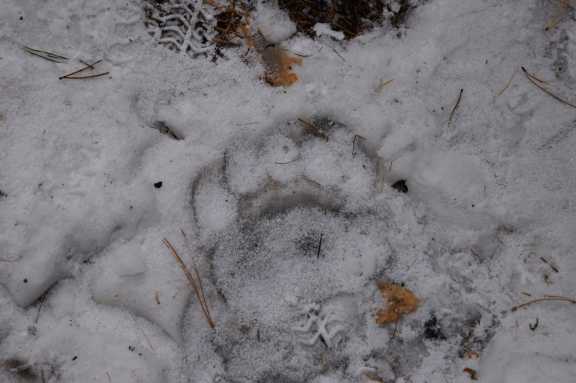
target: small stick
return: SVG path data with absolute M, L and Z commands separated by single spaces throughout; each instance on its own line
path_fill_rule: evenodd
M 323 239 L 323 233 L 321 233 L 319 241 L 319 243 L 317 251 L 317 258 L 319 258 L 321 254 L 322 243 Z
M 524 67 L 520 67 L 530 82 L 544 92 L 558 101 L 564 104 L 576 109 L 576 105 L 571 103 L 556 95 L 550 91 L 540 84 L 539 85 L 538 81 L 542 82 L 539 80 L 534 76 L 527 71 Z
M 72 79 L 76 80 L 81 79 L 88 79 L 100 77 L 104 76 L 109 74 L 111 72 L 105 72 L 97 74 L 83 76 L 73 77 L 67 76 L 69 77 L 64 77 L 61 79 Z
M 463 93 L 464 90 L 462 89 L 461 88 L 457 99 L 455 104 L 450 113 L 448 122 L 448 126 L 450 126 L 452 122 L 454 115 L 461 101 Z
M 59 80 L 61 80 L 82 72 L 88 69 L 94 69 L 94 65 L 95 65 L 101 62 L 103 60 L 99 60 L 91 64 L 90 64 L 82 62 L 85 66 L 85 67 L 73 72 L 59 77 Z
M 576 300 L 567 297 L 559 296 L 545 296 L 545 297 L 532 300 L 519 305 L 515 306 L 511 308 L 511 312 L 514 312 L 521 308 L 528 306 L 532 304 L 547 301 L 559 301 L 569 303 L 576 304 Z

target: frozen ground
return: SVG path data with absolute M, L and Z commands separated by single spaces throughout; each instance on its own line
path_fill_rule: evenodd
M 199 382 L 324 383 L 357 382 L 434 383 L 477 381 L 491 383 L 572 383 L 576 381 L 576 307 L 568 302 L 544 301 L 511 311 L 515 305 L 548 295 L 576 298 L 576 109 L 539 90 L 519 69 L 522 65 L 556 95 L 575 103 L 576 19 L 568 0 L 422 0 L 398 30 L 385 25 L 348 42 L 326 24 L 316 25 L 317 39 L 294 33 L 295 25 L 270 2 L 259 2 L 253 19 L 267 38 L 304 57 L 294 69 L 300 79 L 289 88 L 272 88 L 262 79 L 265 68 L 257 61 L 243 60 L 245 48 L 228 49 L 216 62 L 196 54 L 213 48 L 199 36 L 187 36 L 180 55 L 157 43 L 162 34 L 144 23 L 145 2 L 101 0 L 0 0 L 0 382 Z M 385 305 L 377 290 L 378 281 L 401 283 L 420 299 L 418 310 L 382 328 L 375 323 L 374 312 Z M 161 241 L 165 237 L 176 246 L 187 265 L 197 265 L 216 328 L 209 327 L 180 267 Z M 110 74 L 93 80 L 58 80 L 60 76 L 99 59 L 98 69 Z M 66 63 L 52 63 L 23 51 L 23 46 L 45 49 L 72 58 Z M 405 180 L 407 194 L 399 191 L 399 180 Z

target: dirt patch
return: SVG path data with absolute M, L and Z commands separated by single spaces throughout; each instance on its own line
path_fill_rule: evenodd
M 333 30 L 343 32 L 347 40 L 358 36 L 387 21 L 394 27 L 398 28 L 404 25 L 411 10 L 417 6 L 411 0 L 279 0 L 279 6 L 288 13 L 292 21 L 296 23 L 298 31 L 313 37 L 315 36 L 314 26 L 318 23 L 329 24 Z

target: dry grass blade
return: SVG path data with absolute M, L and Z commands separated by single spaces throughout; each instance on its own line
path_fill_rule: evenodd
M 67 57 L 56 54 L 51 52 L 38 49 L 35 49 L 27 46 L 23 46 L 23 49 L 27 52 L 31 54 L 42 58 L 49 61 L 54 62 L 61 63 L 69 60 Z
M 182 259 L 178 254 L 176 250 L 169 240 L 165 238 L 163 240 L 164 245 L 168 248 L 173 256 L 177 261 L 184 273 L 195 293 L 202 309 L 204 315 L 211 329 L 215 327 L 214 322 L 211 317 L 209 309 L 204 296 L 201 280 L 198 271 L 194 269 L 198 281 L 197 283 L 192 274 Z
M 519 309 L 526 307 L 533 304 L 548 301 L 556 301 L 569 303 L 576 304 L 576 299 L 568 298 L 570 297 L 556 296 L 548 296 L 550 295 L 539 298 L 520 304 L 515 306 L 511 308 L 511 312 L 515 312 Z
M 564 104 L 576 109 L 576 105 L 556 95 L 539 83 L 543 82 L 537 78 L 533 75 L 528 72 L 524 67 L 521 67 L 522 70 L 527 78 L 531 83 L 550 96 L 556 100 Z

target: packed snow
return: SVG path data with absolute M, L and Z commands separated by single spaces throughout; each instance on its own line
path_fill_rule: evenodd
M 576 101 L 576 2 L 568 0 L 382 0 L 382 23 L 352 39 L 323 19 L 303 34 L 282 6 L 289 1 L 251 1 L 250 17 L 256 40 L 215 47 L 220 2 L 193 0 L 47 0 L 0 0 L 0 382 L 205 383 L 393 383 L 572 383 L 576 381 Z M 378 325 L 374 314 L 389 304 L 378 289 L 378 282 L 394 283 L 418 297 L 419 307 L 393 324 Z M 272 87 L 266 80 L 267 64 L 257 58 L 263 43 L 303 60 L 290 68 L 299 80 L 287 87 Z M 164 239 L 172 243 L 193 277 L 199 278 L 214 328 L 209 325 L 203 303 Z M 99 77 L 84 79 L 60 78 L 83 67 L 88 62 Z M 29 48 L 56 53 L 67 59 L 40 57 Z M 398 16 L 409 3 L 410 11 L 398 26 Z

